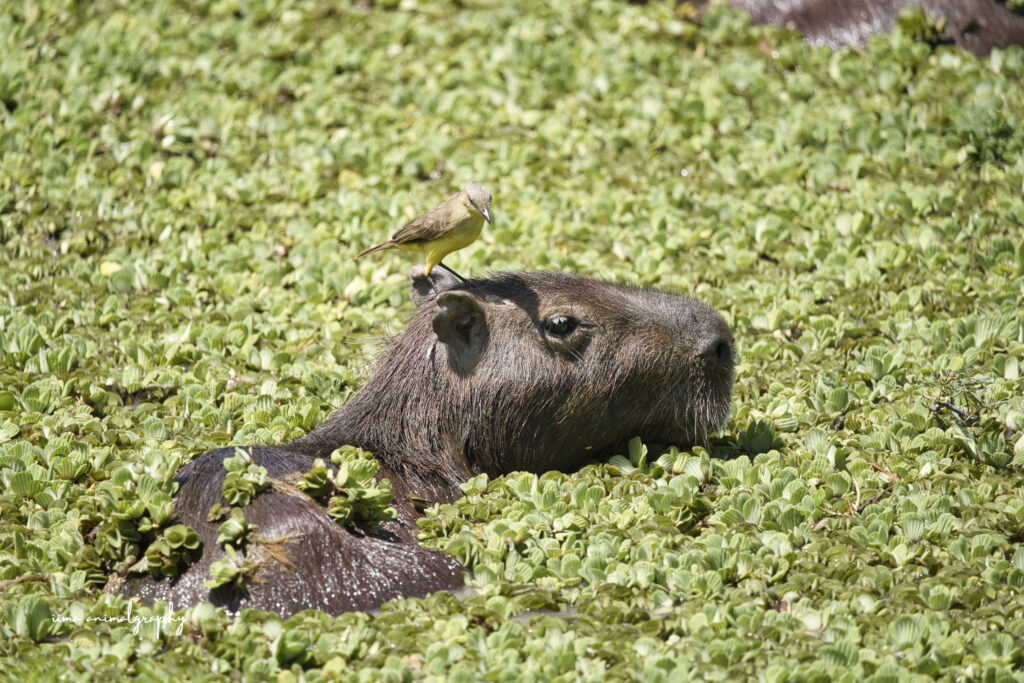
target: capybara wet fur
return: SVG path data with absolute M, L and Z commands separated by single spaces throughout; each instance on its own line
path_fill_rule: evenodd
M 721 427 L 729 413 L 735 360 L 733 336 L 721 316 L 705 303 L 653 290 L 605 283 L 577 275 L 554 272 L 503 273 L 462 283 L 439 268 L 427 280 L 419 267 L 412 272 L 412 292 L 418 308 L 408 327 L 392 341 L 359 393 L 306 436 L 285 445 L 249 447 L 254 462 L 276 480 L 305 473 L 340 446 L 353 445 L 372 452 L 380 463 L 379 476 L 391 479 L 397 519 L 368 534 L 334 522 L 320 503 L 291 487 L 269 486 L 244 508 L 245 518 L 266 542 L 249 546 L 259 564 L 255 576 L 241 587 L 204 588 L 212 563 L 225 556 L 217 540 L 219 523 L 206 521 L 209 508 L 223 502 L 224 458 L 235 455 L 235 447 L 206 453 L 180 471 L 174 507 L 176 520 L 194 527 L 201 542 L 198 559 L 171 580 L 131 575 L 120 588 L 121 594 L 166 601 L 173 610 L 207 600 L 226 609 L 261 608 L 287 616 L 310 607 L 330 613 L 372 609 L 388 599 L 462 587 L 466 568 L 450 556 L 415 544 L 417 511 L 409 499 L 448 503 L 460 496 L 459 484 L 477 474 L 501 475 L 513 471 L 571 470 L 592 459 L 606 457 L 634 436 L 659 443 L 694 444 Z

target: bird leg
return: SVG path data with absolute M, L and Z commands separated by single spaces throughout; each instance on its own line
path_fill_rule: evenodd
M 447 266 L 442 263 L 438 263 L 437 266 L 443 268 L 456 277 L 465 285 L 469 283 L 467 280 L 459 274 Z

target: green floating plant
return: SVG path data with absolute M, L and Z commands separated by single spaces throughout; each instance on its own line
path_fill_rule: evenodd
M 312 497 L 319 499 L 328 496 L 334 488 L 334 481 L 331 474 L 324 461 L 318 458 L 314 462 L 312 469 L 303 476 L 302 480 L 297 483 L 298 487 Z
M 99 485 L 98 508 L 91 514 L 99 523 L 94 532 L 95 538 L 94 546 L 100 557 L 112 564 L 113 570 L 122 573 L 126 571 L 142 558 L 142 548 L 157 538 L 163 527 L 172 519 L 173 509 L 172 494 L 177 485 L 169 475 L 160 481 L 146 473 L 138 474 L 135 468 L 129 466 L 117 469 L 110 478 Z M 154 553 L 163 554 L 164 544 Z
M 222 492 L 226 501 L 230 505 L 244 506 L 250 503 L 256 495 L 268 487 L 267 469 L 253 462 L 251 452 L 242 448 L 236 448 L 235 455 L 224 459 L 223 463 L 227 472 L 222 487 Z
M 228 519 L 220 525 L 218 532 L 217 543 L 228 544 L 238 546 L 244 545 L 251 534 L 255 532 L 256 526 L 248 523 L 245 518 L 243 510 L 239 508 L 233 508 Z
M 304 475 L 298 486 L 310 496 L 317 499 L 328 498 L 327 505 L 328 514 L 341 525 L 351 524 L 369 531 L 374 530 L 384 523 L 395 519 L 397 513 L 391 505 L 393 498 L 389 479 L 377 479 L 379 465 L 369 452 L 350 446 L 344 446 L 331 453 L 331 461 L 339 468 L 332 477 L 323 460 L 317 458 L 312 469 Z
M 61 625 L 54 621 L 54 611 L 46 601 L 39 596 L 22 596 L 19 600 L 9 602 L 0 609 L 0 617 L 8 624 L 13 635 L 28 639 L 33 642 L 38 643 L 55 634 L 61 630 Z
M 261 562 L 253 560 L 246 556 L 239 558 L 238 551 L 231 545 L 224 545 L 225 557 L 212 563 L 210 569 L 211 579 L 204 582 L 204 587 L 213 589 L 224 586 L 241 587 L 247 580 L 256 580 L 256 574 L 262 564 Z
M 158 537 L 150 543 L 145 552 L 145 557 L 150 573 L 158 577 L 172 577 L 178 575 L 182 566 L 187 564 L 196 557 L 199 546 L 199 540 L 195 530 L 181 523 L 164 529 Z

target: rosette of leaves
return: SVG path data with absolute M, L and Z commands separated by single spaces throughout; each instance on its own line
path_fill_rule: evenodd
M 223 586 L 239 586 L 247 580 L 255 580 L 255 574 L 261 563 L 244 555 L 240 556 L 232 545 L 224 545 L 225 557 L 213 563 L 210 568 L 211 579 L 203 583 L 205 588 L 217 588 Z
M 213 563 L 210 568 L 211 580 L 203 583 L 206 588 L 214 588 L 227 585 L 241 585 L 244 581 L 254 579 L 261 562 L 252 557 L 249 551 L 250 543 L 257 543 L 261 540 L 256 534 L 256 526 L 247 522 L 242 509 L 233 508 L 229 517 L 219 528 L 217 542 L 223 544 L 225 557 Z M 244 549 L 241 558 L 237 549 Z
M 191 527 L 181 524 L 177 524 L 163 530 L 159 537 L 150 544 L 145 553 L 145 558 L 149 570 L 153 575 L 158 577 L 162 576 L 169 577 L 177 576 L 182 565 L 188 563 L 194 559 L 195 553 L 199 546 L 199 540 L 197 534 Z
M 238 448 L 234 457 L 225 458 L 223 462 L 227 474 L 222 485 L 222 492 L 229 505 L 246 506 L 260 492 L 267 488 L 267 472 L 265 468 L 254 463 L 250 451 Z
M 10 601 L 2 607 L 2 621 L 7 624 L 9 629 L 0 629 L 0 633 L 7 630 L 6 636 L 16 635 L 22 638 L 26 638 L 35 643 L 39 643 L 56 634 L 62 630 L 62 624 L 54 620 L 54 612 L 50 605 L 41 597 L 36 595 L 21 596 L 15 601 Z
M 159 482 L 147 473 L 137 475 L 131 467 L 124 467 L 115 471 L 110 479 L 99 485 L 97 500 L 99 504 L 93 516 L 99 523 L 95 531 L 95 549 L 102 559 L 112 564 L 114 572 L 124 573 L 141 559 L 143 547 L 157 536 L 160 529 L 171 519 L 173 512 L 172 494 L 176 485 L 170 477 L 165 481 Z M 180 540 L 177 531 L 173 538 Z M 179 545 L 184 551 L 189 548 Z M 165 566 L 163 562 L 158 562 L 159 566 Z
M 219 526 L 217 542 L 223 544 L 230 544 L 236 546 L 242 546 L 250 539 L 250 535 L 255 532 L 256 526 L 248 523 L 245 518 L 243 510 L 239 508 L 233 508 L 228 519 Z
M 313 467 L 298 483 L 298 487 L 314 498 L 320 500 L 329 496 L 327 502 L 328 514 L 341 525 L 352 524 L 368 531 L 376 530 L 382 523 L 395 519 L 397 512 L 389 505 L 393 502 L 390 480 L 376 478 L 380 466 L 370 453 L 351 446 L 345 446 L 332 453 L 331 460 L 339 468 L 333 478 L 324 461 L 317 458 Z

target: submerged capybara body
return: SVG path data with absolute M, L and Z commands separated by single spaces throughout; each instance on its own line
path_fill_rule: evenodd
M 755 23 L 793 28 L 801 33 L 811 45 L 827 45 L 834 50 L 844 46 L 863 47 L 871 36 L 892 32 L 896 25 L 900 12 L 909 7 L 919 7 L 934 20 L 945 19 L 945 26 L 940 39 L 955 43 L 979 56 L 984 56 L 996 48 L 1004 49 L 1012 45 L 1024 45 L 1024 19 L 1010 11 L 996 0 L 728 0 L 729 5 L 748 12 Z M 707 5 L 709 0 L 702 0 L 697 6 Z
M 233 610 L 252 607 L 288 614 L 314 607 L 330 613 L 373 608 L 388 599 L 461 586 L 466 569 L 449 555 L 415 545 L 416 511 L 407 498 L 420 497 L 429 503 L 452 501 L 460 495 L 459 484 L 473 475 L 574 468 L 591 458 L 605 456 L 633 436 L 664 443 L 691 444 L 721 426 L 729 412 L 735 355 L 732 337 L 722 318 L 706 304 L 665 293 L 604 283 L 575 275 L 551 272 L 503 274 L 463 284 L 439 270 L 428 281 L 417 268 L 412 282 L 418 313 L 382 356 L 377 369 L 356 396 L 305 437 L 282 446 L 247 448 L 274 480 L 304 472 L 343 444 L 372 451 L 393 486 L 397 519 L 370 536 L 336 524 L 319 503 L 297 491 L 276 485 L 262 492 L 244 509 L 246 521 L 257 526 L 260 537 L 279 544 L 276 559 L 264 560 L 244 591 L 203 588 L 211 563 L 224 556 L 216 540 L 218 524 L 205 521 L 208 509 L 222 500 L 223 459 L 234 454 L 234 447 L 207 453 L 180 471 L 174 515 L 197 530 L 202 556 L 175 580 L 130 577 L 121 592 L 147 600 L 166 600 L 175 609 L 206 600 Z

